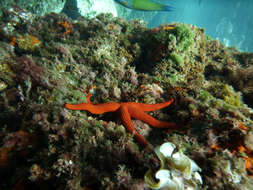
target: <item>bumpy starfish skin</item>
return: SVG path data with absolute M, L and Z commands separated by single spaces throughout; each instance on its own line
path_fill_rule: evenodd
M 177 129 L 178 127 L 176 124 L 168 122 L 160 121 L 145 113 L 147 111 L 153 111 L 161 109 L 170 105 L 173 101 L 173 99 L 163 103 L 153 104 L 148 104 L 132 102 L 125 102 L 121 103 L 111 102 L 99 104 L 93 104 L 90 100 L 91 95 L 90 93 L 87 97 L 87 103 L 74 104 L 70 104 L 66 103 L 65 106 L 67 109 L 74 110 L 86 110 L 93 114 L 102 114 L 106 112 L 113 112 L 117 111 L 121 120 L 127 131 L 133 134 L 134 134 L 134 138 L 141 144 L 145 146 L 149 143 L 137 132 L 132 123 L 131 118 L 137 119 L 142 121 L 156 128 L 166 128 Z

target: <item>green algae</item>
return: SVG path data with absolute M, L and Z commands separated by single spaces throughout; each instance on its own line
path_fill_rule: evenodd
M 4 81 L 0 81 L 0 92 L 6 89 L 8 86 Z
M 210 92 L 206 91 L 208 90 L 201 89 L 199 93 L 199 97 L 201 100 L 202 101 L 206 102 L 210 101 L 213 97 Z
M 240 92 L 236 92 L 233 88 L 232 86 L 225 84 L 220 83 L 222 84 L 217 83 L 215 87 L 214 88 L 212 87 L 214 97 L 221 99 L 227 104 L 232 106 L 239 107 L 243 105 L 241 94 Z
M 178 64 L 178 65 L 182 65 L 184 60 L 183 59 L 181 55 L 175 53 L 171 53 L 170 55 L 172 60 Z
M 180 51 L 185 51 L 189 50 L 190 46 L 194 43 L 194 35 L 189 26 L 185 24 L 181 24 L 181 25 L 175 27 L 174 32 L 175 37 L 176 35 L 177 45 L 177 49 Z
M 234 91 L 232 86 L 226 85 L 222 88 L 222 94 L 223 92 L 224 96 L 223 98 L 226 103 L 239 107 L 240 106 L 244 103 L 242 103 L 241 93 L 237 92 Z

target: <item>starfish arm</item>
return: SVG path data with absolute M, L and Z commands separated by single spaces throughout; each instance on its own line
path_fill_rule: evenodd
M 166 122 L 158 120 L 144 112 L 141 112 L 143 111 L 137 109 L 134 107 L 129 107 L 128 109 L 129 113 L 131 116 L 131 117 L 142 121 L 156 128 L 163 128 L 178 129 L 179 127 L 179 126 L 175 124 L 170 122 Z
M 70 104 L 66 103 L 65 106 L 65 108 L 72 110 L 84 110 L 88 111 L 93 114 L 102 114 L 106 112 L 113 112 L 117 110 L 120 106 L 120 104 L 113 102 L 107 102 L 109 103 L 99 104 L 84 103 L 76 104 Z
M 141 110 L 146 112 L 147 111 L 153 111 L 161 109 L 170 105 L 174 100 L 175 99 L 170 99 L 169 101 L 161 103 L 153 104 L 148 104 L 140 103 L 130 102 L 135 105 Z
M 126 105 L 122 105 L 119 109 L 119 115 L 121 119 L 122 123 L 125 127 L 127 131 L 133 134 L 134 134 L 134 138 L 141 144 L 144 146 L 148 145 L 148 143 L 145 139 L 145 138 L 140 135 L 135 129 L 131 120 L 131 117 L 128 111 L 128 107 Z

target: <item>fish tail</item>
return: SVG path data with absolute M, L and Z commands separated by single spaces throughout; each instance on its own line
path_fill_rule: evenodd
M 163 11 L 173 11 L 174 9 L 174 7 L 166 5 L 163 5 Z

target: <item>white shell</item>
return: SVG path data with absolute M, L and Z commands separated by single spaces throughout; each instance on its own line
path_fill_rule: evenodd
M 162 144 L 159 149 L 160 151 L 164 156 L 165 157 L 170 157 L 171 156 L 173 152 L 176 147 L 173 143 L 168 142 L 163 144 Z
M 155 148 L 155 152 L 159 159 L 160 159 L 161 165 L 160 169 L 154 173 L 150 170 L 145 174 L 145 181 L 148 186 L 153 189 L 174 190 L 197 189 L 197 184 L 202 184 L 202 179 L 198 171 L 202 171 L 193 160 L 192 160 L 180 151 L 173 153 L 176 147 L 173 143 L 167 142 Z
M 155 176 L 157 180 L 158 178 L 160 182 L 159 190 L 160 189 L 161 189 L 165 188 L 169 190 L 180 190 L 178 189 L 182 190 L 180 188 L 180 184 L 178 182 L 171 179 L 170 171 L 168 170 L 162 170 L 164 169 L 157 171 Z
M 202 179 L 199 173 L 197 172 L 195 172 L 193 176 L 201 185 L 203 183 Z

